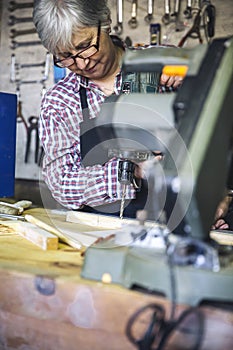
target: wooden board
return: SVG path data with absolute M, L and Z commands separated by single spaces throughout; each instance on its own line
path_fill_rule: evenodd
M 233 233 L 232 231 L 224 230 L 218 231 L 220 230 L 214 230 L 210 232 L 210 237 L 221 245 L 233 245 Z
M 54 250 L 58 249 L 58 237 L 55 236 L 49 232 L 38 227 L 30 223 L 26 222 L 21 222 L 17 224 L 16 228 L 16 232 L 20 234 L 23 237 L 39 247 L 44 250 Z
M 66 221 L 80 224 L 84 224 L 92 227 L 104 229 L 118 229 L 122 227 L 124 225 L 137 225 L 141 224 L 139 220 L 126 218 L 120 219 L 119 217 L 107 215 L 88 213 L 76 211 L 68 211 L 66 215 Z M 155 222 L 151 221 L 145 221 L 144 223 L 146 227 L 157 226 L 159 225 Z
M 31 350 L 41 349 L 46 350 L 74 350 L 78 348 L 82 350 L 120 350 L 135 350 L 135 346 L 131 344 L 126 335 L 126 326 L 131 316 L 140 309 L 149 304 L 156 303 L 165 308 L 167 317 L 170 313 L 171 304 L 169 300 L 143 291 L 129 290 L 121 286 L 83 279 L 81 273 L 83 258 L 80 251 L 59 242 L 58 250 L 52 250 L 44 251 L 17 234 L 0 234 L 0 329 L 0 349 L 3 343 L 3 349 L 12 349 L 27 348 Z M 201 350 L 208 350 L 231 350 L 233 341 L 233 312 L 227 309 L 223 310 L 209 306 L 203 306 L 201 310 L 205 319 L 204 338 Z M 49 224 L 58 227 L 66 224 L 78 232 L 89 231 L 87 226 L 65 222 L 66 214 L 56 214 L 42 210 L 30 210 L 29 213 Z M 172 337 L 165 350 L 186 350 L 190 349 L 186 334 L 184 342 L 178 331 L 176 338 Z M 145 314 L 139 321 L 136 328 L 139 334 L 143 334 L 148 324 L 148 318 Z M 185 305 L 177 305 L 175 318 L 188 307 Z
M 34 225 L 27 222 L 17 221 L 8 221 L 0 220 L 0 232 L 3 233 L 7 234 L 12 233 L 18 234 L 20 235 L 32 243 L 44 250 L 54 250 L 58 249 L 58 238 L 49 232 L 42 229 Z

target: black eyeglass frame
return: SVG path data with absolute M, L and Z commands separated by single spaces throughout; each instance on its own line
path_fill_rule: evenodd
M 97 52 L 99 51 L 100 34 L 101 30 L 101 23 L 100 20 L 98 24 L 97 37 L 96 44 L 93 44 L 83 50 L 75 55 L 72 55 L 66 58 L 59 60 L 58 61 L 54 55 L 53 57 L 54 65 L 60 68 L 67 68 L 71 66 L 75 63 L 75 59 L 77 58 L 86 59 L 92 56 Z M 84 57 L 82 56 L 83 52 L 87 51 L 88 50 L 93 47 L 97 50 L 94 53 L 86 57 Z M 66 66 L 67 65 L 60 65 L 58 64 L 68 59 L 73 59 L 73 62 L 70 64 Z

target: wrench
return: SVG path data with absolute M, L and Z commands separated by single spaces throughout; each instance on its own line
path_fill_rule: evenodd
M 39 81 L 40 82 L 45 81 L 48 79 L 50 63 L 50 53 L 48 52 L 47 51 L 45 60 L 44 62 L 36 63 L 30 63 L 20 64 L 16 63 L 16 59 L 15 54 L 12 54 L 11 57 L 11 65 L 10 76 L 10 80 L 12 83 L 16 82 L 16 70 L 27 68 L 44 67 L 44 75 L 41 81 Z M 37 83 L 38 81 L 24 81 L 23 83 L 31 83 L 35 82 Z M 20 82 L 18 79 L 17 83 L 20 83 L 18 82 L 22 83 L 22 81 Z
M 30 28 L 32 29 L 20 30 L 11 29 L 11 32 L 10 37 L 13 39 L 18 36 L 25 35 L 33 34 L 36 33 L 36 29 L 34 28 Z
M 11 49 L 14 50 L 17 48 L 21 47 L 30 46 L 41 45 L 41 41 L 31 41 L 23 42 L 19 42 L 12 40 L 12 42 Z
M 153 19 L 154 2 L 154 0 L 148 0 L 147 7 L 147 14 L 144 19 L 147 22 L 145 23 L 150 23 Z
M 165 8 L 165 13 L 162 18 L 162 21 L 164 25 L 168 25 L 170 22 L 171 21 L 170 16 L 170 0 L 165 0 L 164 4 Z
M 15 1 L 10 1 L 10 3 L 8 9 L 11 13 L 12 12 L 18 9 L 32 8 L 33 6 L 33 2 L 23 3 L 19 3 Z
M 15 82 L 16 80 L 16 70 L 15 72 L 16 65 L 16 61 L 15 54 L 12 54 L 11 57 L 11 61 L 10 76 L 10 82 Z
M 11 76 L 13 77 L 15 76 L 15 72 L 16 68 L 18 70 L 24 68 L 42 67 L 45 67 L 45 76 L 49 75 L 48 74 L 49 64 L 50 60 L 50 56 L 49 52 L 47 52 L 45 61 L 37 63 L 23 63 L 25 64 L 16 63 L 16 59 L 15 54 L 12 54 L 11 57 Z M 11 79 L 12 82 L 16 80 L 15 79 Z
M 16 25 L 14 24 L 22 23 L 31 22 L 33 21 L 32 17 L 16 17 L 12 15 L 10 16 L 9 17 L 8 25 L 11 26 Z
M 132 0 L 131 18 L 128 22 L 128 25 L 133 29 L 137 28 L 138 24 L 137 17 L 136 19 L 137 15 L 137 0 Z
M 180 0 L 175 0 L 175 6 L 174 13 L 171 15 L 175 17 L 176 29 L 176 31 L 180 31 L 184 30 L 184 26 L 183 22 L 180 19 Z
M 113 29 L 115 33 L 119 35 L 122 34 L 123 30 L 123 0 L 117 0 L 117 23 L 114 27 Z
M 44 65 L 45 66 L 44 70 L 44 74 L 43 79 L 44 81 L 48 79 L 49 72 L 50 60 L 50 54 L 48 51 L 46 54 L 46 57 Z
M 27 84 L 42 84 L 44 83 L 44 79 L 39 79 L 41 80 L 16 80 L 15 82 L 19 88 L 20 85 Z
M 183 13 L 184 13 L 185 18 L 189 19 L 192 18 L 192 0 L 187 0 L 187 4 L 186 8 Z

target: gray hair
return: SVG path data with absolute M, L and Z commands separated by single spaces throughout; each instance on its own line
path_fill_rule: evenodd
M 83 27 L 97 27 L 100 20 L 102 30 L 109 32 L 110 30 L 111 19 L 110 10 L 107 4 L 107 0 L 34 0 L 33 20 L 41 41 L 45 48 L 53 54 L 55 54 L 61 49 L 63 50 L 72 48 L 72 35 Z

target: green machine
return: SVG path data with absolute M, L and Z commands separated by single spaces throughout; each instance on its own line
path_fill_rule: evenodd
M 125 77 L 124 93 L 109 100 L 103 106 L 98 122 L 104 134 L 106 126 L 111 126 L 111 139 L 104 145 L 110 150 L 114 149 L 121 158 L 130 150 L 147 154 L 154 150 L 160 150 L 164 155 L 163 161 L 150 161 L 146 172 L 150 196 L 144 208 L 150 219 L 144 223 L 132 219 L 132 225 L 122 226 L 112 239 L 100 242 L 88 248 L 85 254 L 82 277 L 101 281 L 107 273 L 112 282 L 131 288 L 138 288 L 142 290 L 160 294 L 172 300 L 176 293 L 176 302 L 196 305 L 204 301 L 226 303 L 233 303 L 233 251 L 231 245 L 219 245 L 210 238 L 210 231 L 216 209 L 229 183 L 229 172 L 232 157 L 233 105 L 233 38 L 214 39 L 211 44 L 198 46 L 194 48 L 153 47 L 139 50 L 130 50 L 126 53 L 123 63 L 123 70 Z M 150 89 L 144 89 L 148 82 L 153 82 L 153 78 L 162 72 L 165 66 L 187 66 L 188 70 L 181 87 L 176 91 L 158 94 Z M 130 78 L 133 74 L 137 76 L 137 89 L 131 90 L 132 82 Z M 175 292 L 172 286 L 171 280 L 175 280 Z M 226 236 L 232 231 L 225 231 Z

